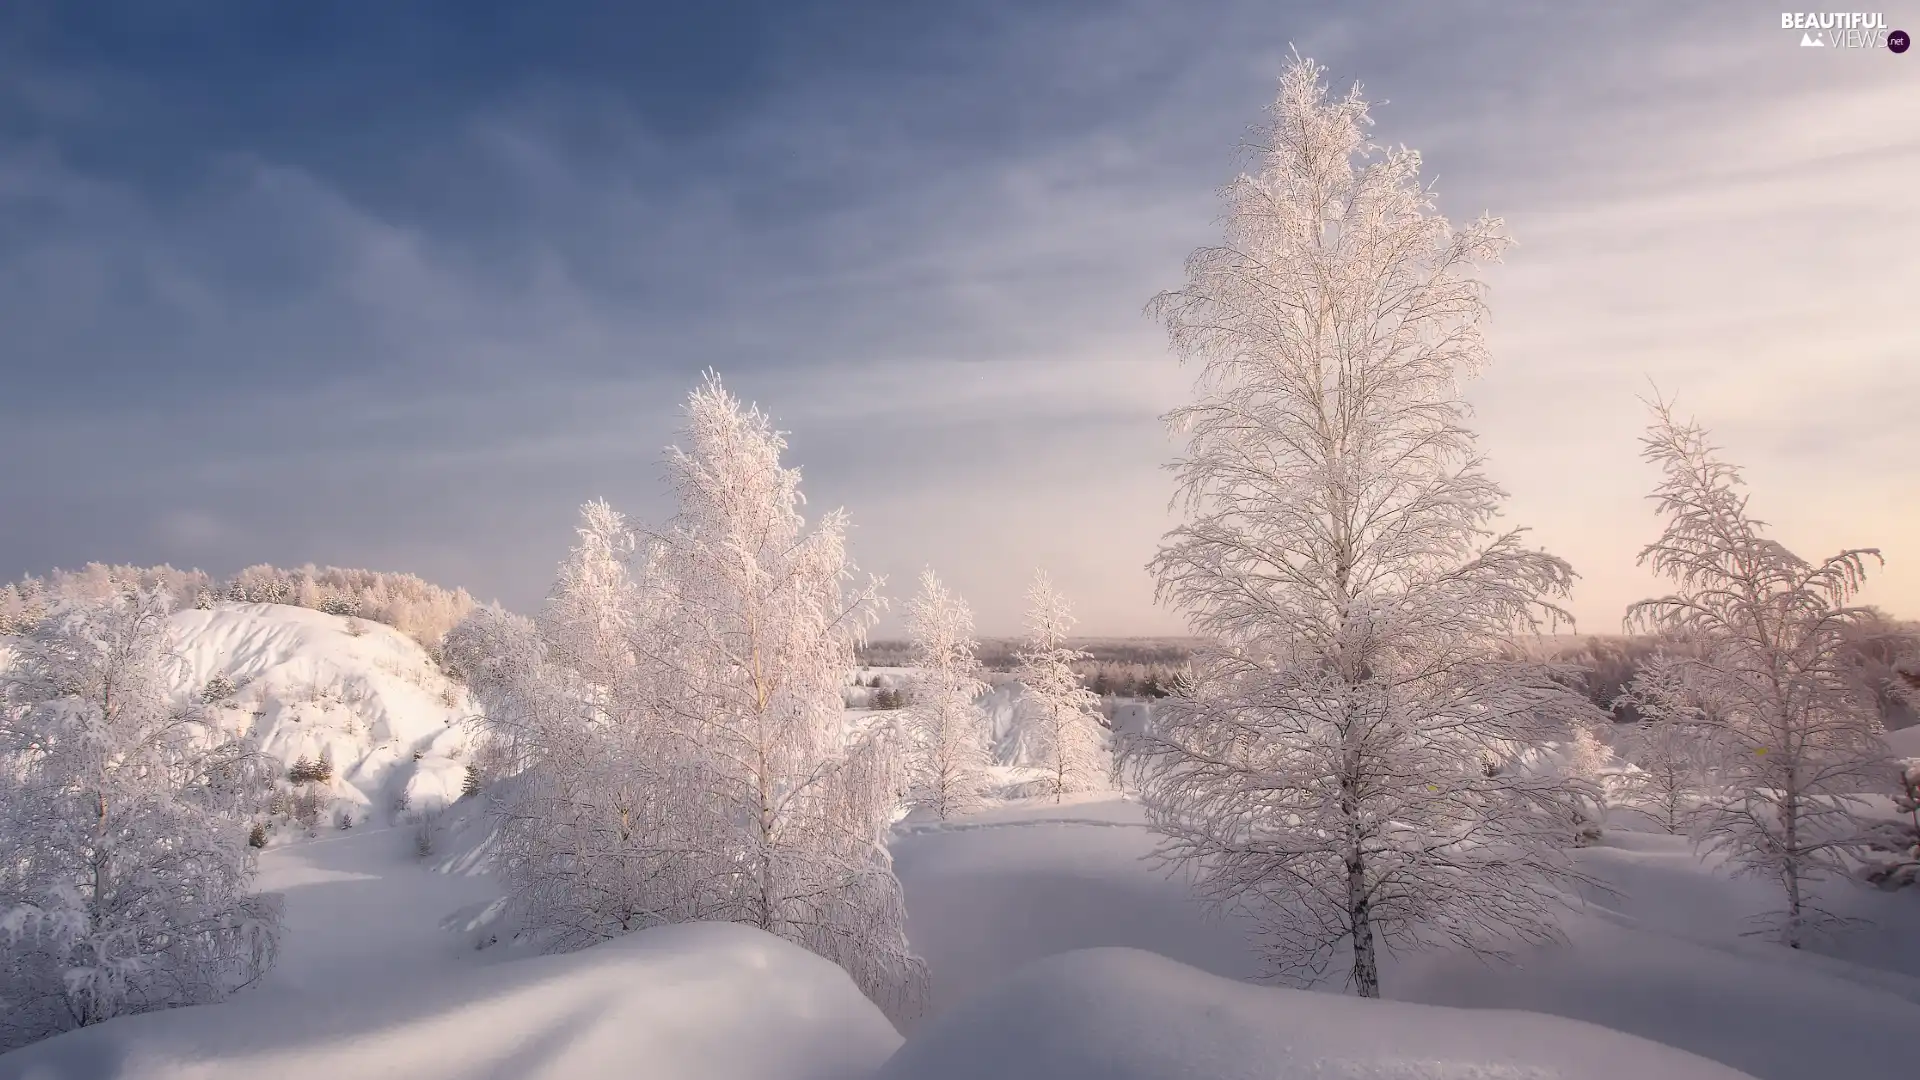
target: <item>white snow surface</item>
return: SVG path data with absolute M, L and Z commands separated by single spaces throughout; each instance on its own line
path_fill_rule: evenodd
M 429 811 L 457 799 L 463 782 L 470 732 L 462 722 L 475 711 L 463 687 L 448 679 L 417 642 L 389 626 L 366 620 L 353 620 L 287 604 L 222 604 L 212 609 L 178 611 L 170 620 L 184 668 L 179 692 L 196 691 L 221 674 L 241 688 L 218 707 L 222 723 L 234 731 L 251 731 L 264 751 L 287 765 L 302 757 L 332 756 L 334 802 L 354 811 L 356 820 L 392 812 L 403 792 L 413 811 Z
M 1750 1075 L 1765 1080 L 1905 1075 L 1920 1013 L 1920 908 L 1912 897 L 1847 885 L 1842 910 L 1876 919 L 1880 927 L 1797 952 L 1739 935 L 1741 917 L 1765 906 L 1765 884 L 1717 877 L 1678 838 L 1616 831 L 1579 857 L 1597 883 L 1584 910 L 1568 913 L 1569 945 L 1522 950 L 1510 967 L 1446 953 L 1398 957 L 1382 978 L 1394 1005 L 1213 982 L 1259 974 L 1252 928 L 1236 918 L 1207 918 L 1184 885 L 1141 862 L 1153 843 L 1136 804 L 1107 795 L 1062 802 L 1010 804 L 951 823 L 904 822 L 892 845 L 909 907 L 908 935 L 933 972 L 932 1006 L 884 1077 L 944 1077 L 948 1056 L 997 1077 L 996 1054 L 1058 1065 L 1004 1076 L 1314 1076 L 1409 1079 L 1579 1077 L 1595 1061 L 1626 1077 Z M 262 986 L 223 1004 L 122 1018 L 0 1057 L 0 1079 L 280 1077 L 728 1077 L 871 1076 L 898 1038 L 835 967 L 749 931 L 719 926 L 652 931 L 566 957 L 528 956 L 493 917 L 480 800 L 464 800 L 440 818 L 440 846 L 425 860 L 413 851 L 413 828 L 359 829 L 264 852 L 259 885 L 287 895 L 287 934 L 281 960 Z M 1559 1014 L 1726 1064 L 1720 1071 L 1582 1026 L 1508 1012 L 1421 1010 L 1410 1003 Z M 1063 966 L 1030 965 L 1088 948 Z M 1047 1036 L 1028 1014 L 1061 1025 Z M 1362 1008 L 1391 1021 L 1376 1030 Z
M 1885 733 L 1883 739 L 1892 754 L 1901 758 L 1920 758 L 1920 725 L 1917 725 Z
M 1920 1030 L 1920 906 L 1910 894 L 1888 894 L 1850 882 L 1833 882 L 1826 900 L 1841 913 L 1871 919 L 1878 925 L 1797 951 L 1741 935 L 1746 918 L 1772 902 L 1765 882 L 1728 880 L 1704 864 L 1681 838 L 1613 830 L 1577 858 L 1595 882 L 1582 907 L 1566 912 L 1567 945 L 1518 949 L 1508 965 L 1445 952 L 1389 958 L 1382 979 L 1387 997 L 1430 1004 L 1530 1010 L 1595 1023 L 1714 1059 L 1766 1080 L 1905 1075 L 1912 1063 L 1910 1031 Z M 929 963 L 935 1017 L 1009 977 L 1041 955 L 1103 946 L 1139 947 L 1229 979 L 1256 979 L 1261 971 L 1254 928 L 1238 917 L 1207 917 L 1185 885 L 1142 862 L 1154 845 L 1138 805 L 1109 797 L 1062 805 L 1018 804 L 949 823 L 910 823 L 892 847 L 909 906 L 909 939 Z
M 1609 1076 L 1791 1080 L 1907 1075 L 1920 1019 L 1920 907 L 1914 895 L 1833 883 L 1828 905 L 1878 924 L 1795 952 L 1741 933 L 1745 919 L 1773 902 L 1766 882 L 1727 880 L 1678 838 L 1617 827 L 1576 857 L 1594 882 L 1564 918 L 1568 944 L 1517 950 L 1509 966 L 1444 952 L 1391 958 L 1382 974 L 1388 1003 L 1241 984 L 1261 974 L 1255 929 L 1238 916 L 1209 916 L 1184 881 L 1153 868 L 1142 809 L 1106 794 L 1004 804 L 952 822 L 902 821 L 890 846 L 908 905 L 908 935 L 932 972 L 930 1012 L 900 1038 L 836 967 L 742 927 L 698 926 L 649 931 L 566 957 L 529 956 L 500 915 L 482 796 L 432 812 L 433 853 L 419 856 L 416 827 L 364 824 L 263 852 L 258 887 L 286 894 L 286 934 L 280 961 L 262 984 L 227 1003 L 123 1018 L 0 1056 L 0 1079 L 229 1078 L 707 1077 L 932 1080 L 947 1077 L 1277 1077 L 1509 1080 Z M 248 681 L 229 712 L 286 761 L 332 748 L 339 796 L 377 806 L 402 790 L 447 799 L 458 789 L 466 705 L 412 641 L 372 622 L 355 638 L 339 617 L 262 604 L 176 615 L 194 686 L 217 672 Z M 1013 785 L 1021 768 L 1001 764 L 997 778 Z
M 1461 1010 L 1255 986 L 1220 978 L 1139 949 L 1108 948 L 1073 952 L 1034 963 L 922 1028 L 879 1072 L 877 1080 L 1162 1080 L 1191 1077 L 1212 1080 L 1651 1080 L 1736 1080 L 1746 1074 L 1691 1054 L 1577 1021 L 1516 1011 Z
M 7 1080 L 455 1080 L 587 1080 L 625 1076 L 650 1080 L 851 1080 L 869 1075 L 900 1043 L 899 1035 L 835 965 L 760 931 L 730 924 L 692 924 L 651 929 L 572 954 L 529 958 L 468 974 L 412 984 L 405 993 L 315 994 L 301 999 L 264 992 L 221 1004 L 128 1017 L 54 1037 L 0 1058 L 0 1078 Z

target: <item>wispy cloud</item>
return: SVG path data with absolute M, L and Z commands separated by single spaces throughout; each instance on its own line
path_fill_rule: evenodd
M 1763 17 L 1726 7 L 1673 16 L 1657 4 L 1569 12 L 1223 5 L 1090 10 L 1018 6 L 954 12 L 927 26 L 883 12 L 859 27 L 830 12 L 785 11 L 778 34 L 708 27 L 686 39 L 714 56 L 635 72 L 567 34 L 407 25 L 408 40 L 457 42 L 504 73 L 401 66 L 378 34 L 295 72 L 317 99 L 391 97 L 392 111 L 260 120 L 240 84 L 216 93 L 166 65 L 79 66 L 47 52 L 16 55 L 0 93 L 0 307 L 9 393 L 0 396 L 0 457 L 35 465 L 0 473 L 0 570 L 106 558 L 233 567 L 310 559 L 414 570 L 525 606 L 542 592 L 579 500 L 603 493 L 641 516 L 662 512 L 656 464 L 684 390 L 710 365 L 789 430 L 814 506 L 848 505 L 861 561 L 903 583 L 929 562 L 974 599 L 988 632 L 1010 630 L 1031 567 L 1049 565 L 1097 632 L 1167 631 L 1142 568 L 1166 524 L 1168 442 L 1156 420 L 1187 384 L 1141 307 L 1216 230 L 1210 190 L 1226 178 L 1290 41 L 1381 98 L 1379 135 L 1425 149 L 1447 213 L 1504 212 L 1522 244 L 1495 274 L 1497 367 L 1470 391 L 1497 472 L 1515 492 L 1508 516 L 1577 563 L 1584 628 L 1610 630 L 1622 605 L 1652 587 L 1631 565 L 1651 527 L 1633 442 L 1649 377 L 1719 429 L 1790 541 L 1819 550 L 1861 537 L 1886 542 L 1893 565 L 1871 597 L 1897 609 L 1920 610 L 1920 552 L 1894 548 L 1920 521 L 1887 492 L 1915 450 L 1899 402 L 1915 395 L 1912 330 L 1890 315 L 1920 290 L 1914 192 L 1920 145 L 1888 118 L 1912 109 L 1913 85 L 1880 56 L 1800 56 Z M 100 137 L 121 113 L 151 120 L 142 143 Z

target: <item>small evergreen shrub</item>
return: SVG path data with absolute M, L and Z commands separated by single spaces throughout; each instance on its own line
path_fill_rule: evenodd
M 231 678 L 224 674 L 215 674 L 207 680 L 201 691 L 201 699 L 208 703 L 217 703 L 229 699 L 236 693 L 238 688 Z
M 332 776 L 332 763 L 324 758 L 317 760 L 302 757 L 297 759 L 289 769 L 288 778 L 292 783 L 330 783 Z
M 308 790 L 295 795 L 292 800 L 291 817 L 307 829 L 310 835 L 317 826 L 327 798 L 319 792 Z

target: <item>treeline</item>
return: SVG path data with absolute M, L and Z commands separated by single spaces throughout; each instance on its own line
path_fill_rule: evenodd
M 1072 665 L 1084 688 L 1102 696 L 1157 698 L 1171 693 L 1179 676 L 1189 667 L 1193 644 L 1182 639 L 1150 638 L 1131 639 L 1091 638 L 1070 640 L 1067 645 L 1087 658 Z M 895 640 L 868 641 L 857 650 L 861 665 L 872 667 L 908 667 L 914 662 L 911 642 Z M 1021 641 L 1009 638 L 980 639 L 975 655 L 984 671 L 1010 673 L 1018 667 Z
M 1885 729 L 1894 730 L 1920 723 L 1920 716 L 1898 690 L 1904 686 L 1920 687 L 1920 623 L 1894 619 L 1881 612 L 1872 610 L 1845 629 L 1841 660 L 1872 696 Z M 1685 642 L 1660 640 L 1651 637 L 1595 636 L 1577 640 L 1552 642 L 1543 648 L 1545 660 L 1581 669 L 1587 696 L 1596 705 L 1610 712 L 1616 722 L 1629 723 L 1643 719 L 1631 701 L 1620 700 L 1650 659 L 1660 652 L 1672 657 L 1691 655 Z
M 249 567 L 223 581 L 199 570 L 93 563 L 76 571 L 56 570 L 46 577 L 29 576 L 0 588 L 0 634 L 22 634 L 54 605 L 66 600 L 100 600 L 131 592 L 158 589 L 169 595 L 177 608 L 209 608 L 220 602 L 287 604 L 394 626 L 433 651 L 447 632 L 478 605 L 465 589 L 448 590 L 411 574 L 307 565 L 289 570 L 264 564 Z
M 1897 691 L 1900 686 L 1920 686 L 1920 622 L 1899 620 L 1874 610 L 1847 631 L 1845 660 L 1874 698 L 1884 726 L 1891 731 L 1920 723 L 1920 716 Z M 1597 636 L 1550 640 L 1527 651 L 1542 659 L 1580 669 L 1587 698 L 1622 724 L 1641 720 L 1638 710 L 1622 696 L 1649 659 L 1661 651 L 1671 655 L 1686 653 L 1685 644 L 1643 637 Z M 1178 677 L 1189 669 L 1194 644 L 1184 639 L 1079 639 L 1072 644 L 1091 658 L 1074 666 L 1085 688 L 1103 696 L 1155 698 L 1170 694 Z M 903 640 L 876 640 L 859 648 L 860 663 L 870 667 L 903 667 L 912 665 L 911 644 Z M 983 668 L 993 672 L 1011 672 L 1017 664 L 1017 639 L 984 639 L 979 643 L 978 656 Z

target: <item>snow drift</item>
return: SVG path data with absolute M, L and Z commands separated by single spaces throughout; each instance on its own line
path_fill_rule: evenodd
M 399 994 L 246 996 L 227 1003 L 125 1017 L 64 1034 L 0 1057 L 0 1080 L 383 1080 L 471 1080 L 482 1077 L 547 1080 L 632 1076 L 656 1080 L 850 1080 L 867 1077 L 899 1045 L 900 1037 L 839 967 L 757 929 L 709 923 L 656 928 L 567 955 L 528 958 L 478 970 Z
M 1920 724 L 1895 731 L 1888 732 L 1882 737 L 1890 753 L 1897 757 L 1908 758 L 1920 758 Z
M 1216 1080 L 1562 1080 L 1735 1080 L 1747 1074 L 1681 1051 L 1577 1021 L 1515 1011 L 1467 1010 L 1250 986 L 1214 976 L 1147 952 L 1115 947 L 1063 954 L 1033 964 L 921 1029 L 878 1073 L 878 1080 L 1167 1080 L 1180 1076 Z

